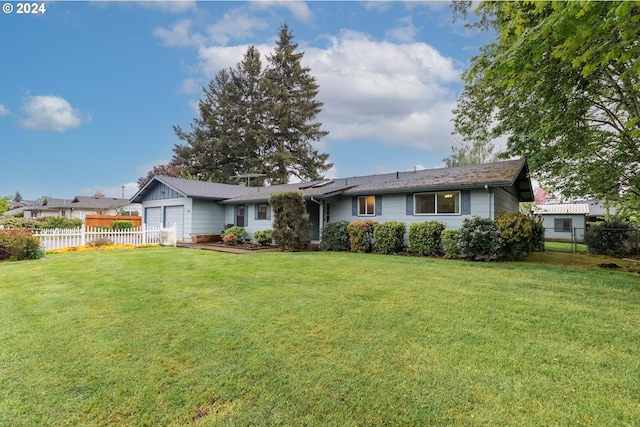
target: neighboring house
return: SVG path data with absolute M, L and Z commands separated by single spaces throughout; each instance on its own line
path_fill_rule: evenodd
M 400 221 L 406 224 L 435 220 L 445 223 L 448 228 L 459 228 L 465 218 L 476 216 L 495 219 L 500 212 L 518 212 L 520 202 L 533 202 L 533 193 L 526 159 L 485 164 L 393 173 L 260 187 L 251 187 L 194 181 L 158 176 L 154 177 L 134 195 L 130 201 L 143 204 L 143 221 L 149 225 L 178 226 L 178 240 L 188 240 L 195 234 L 219 234 L 227 224 L 245 226 L 251 237 L 258 230 L 271 229 L 273 220 L 269 200 L 271 194 L 284 191 L 296 191 L 303 194 L 313 227 L 312 240 L 318 240 L 323 224 L 343 220 L 351 221 L 369 219 L 379 222 Z
M 29 211 L 25 211 L 25 217 L 38 217 L 59 216 L 73 218 L 84 220 L 86 215 L 117 215 L 123 212 L 130 214 L 140 213 L 142 208 L 140 204 L 132 203 L 127 199 L 121 198 L 106 198 L 101 192 L 93 196 L 77 196 L 73 199 L 63 199 L 47 198 L 43 200 L 41 204 L 31 207 Z
M 545 231 L 545 240 L 570 241 L 575 241 L 580 242 L 584 241 L 584 233 L 589 223 L 603 219 L 606 212 L 602 202 L 597 200 L 587 200 L 568 203 L 549 203 L 533 207 L 533 214 L 542 216 L 543 224 Z

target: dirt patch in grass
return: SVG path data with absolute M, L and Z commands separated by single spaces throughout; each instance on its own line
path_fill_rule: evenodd
M 535 252 L 530 254 L 523 262 L 536 264 L 540 264 L 573 268 L 592 269 L 613 269 L 617 271 L 623 271 L 640 274 L 640 263 L 632 261 L 631 259 L 622 259 L 600 255 L 596 255 L 585 253 L 569 253 L 549 251 L 543 252 Z M 614 265 L 618 267 L 611 267 Z

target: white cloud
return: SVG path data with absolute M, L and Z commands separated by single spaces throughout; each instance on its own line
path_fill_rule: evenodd
M 195 1 L 187 0 L 168 0 L 163 1 L 147 0 L 143 0 L 141 1 L 135 2 L 144 8 L 152 9 L 156 9 L 172 13 L 178 13 L 183 12 L 189 10 L 195 10 L 197 7 Z
M 153 32 L 154 35 L 162 40 L 166 46 L 175 46 L 180 47 L 189 46 L 194 44 L 198 44 L 202 42 L 199 35 L 191 35 L 190 32 L 192 25 L 192 21 L 187 19 L 179 21 L 169 29 L 158 27 Z
M 413 41 L 419 30 L 414 24 L 411 16 L 407 16 L 398 20 L 398 26 L 386 32 L 387 36 L 395 40 L 402 42 L 409 42 Z
M 320 119 L 325 129 L 330 131 L 329 139 L 334 140 L 380 141 L 388 144 L 418 147 L 423 149 L 440 151 L 448 149 L 452 144 L 452 110 L 455 105 L 456 91 L 449 86 L 459 83 L 460 70 L 456 69 L 452 59 L 444 57 L 430 45 L 417 42 L 400 44 L 376 41 L 363 34 L 354 32 L 344 32 L 330 39 L 331 45 L 326 49 L 306 48 L 303 62 L 310 67 L 320 87 L 319 98 L 325 103 Z
M 29 96 L 26 100 L 22 107 L 24 117 L 20 122 L 23 127 L 32 130 L 49 130 L 63 132 L 69 129 L 78 127 L 85 122 L 90 121 L 91 117 L 84 114 L 78 110 L 73 108 L 68 101 L 61 97 L 50 95 L 42 96 Z
M 10 110 L 4 106 L 5 105 L 0 104 L 0 117 L 5 116 L 10 114 Z
M 302 1 L 294 1 L 288 0 L 280 1 L 262 0 L 251 2 L 251 6 L 258 8 L 271 8 L 274 6 L 279 6 L 288 9 L 290 13 L 294 16 L 296 20 L 303 22 L 310 22 L 313 17 L 313 13 L 309 8 L 306 2 Z
M 269 27 L 267 22 L 251 16 L 243 10 L 235 9 L 228 12 L 217 22 L 207 27 L 208 40 L 218 44 L 226 45 L 232 40 L 244 40 L 252 36 L 254 30 L 263 30 Z

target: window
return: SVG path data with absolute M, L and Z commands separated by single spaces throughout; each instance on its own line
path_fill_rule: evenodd
M 267 220 L 267 204 L 265 203 L 261 203 L 263 204 L 258 204 L 257 211 L 257 219 L 260 220 Z
M 236 225 L 241 227 L 245 226 L 245 205 L 237 205 L 236 210 Z
M 423 214 L 460 214 L 460 192 L 456 191 L 451 192 L 422 193 L 414 195 L 414 214 L 418 215 Z
M 375 196 L 362 196 L 358 198 L 358 216 L 375 216 Z
M 572 230 L 572 219 L 570 218 L 555 218 L 554 221 L 554 232 L 571 232 Z

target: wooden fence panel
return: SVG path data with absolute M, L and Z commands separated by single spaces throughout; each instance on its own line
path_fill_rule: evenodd
M 127 216 L 105 215 L 85 215 L 85 225 L 88 227 L 109 227 L 113 225 L 114 221 L 131 221 L 134 227 L 138 227 L 142 225 L 142 216 Z

